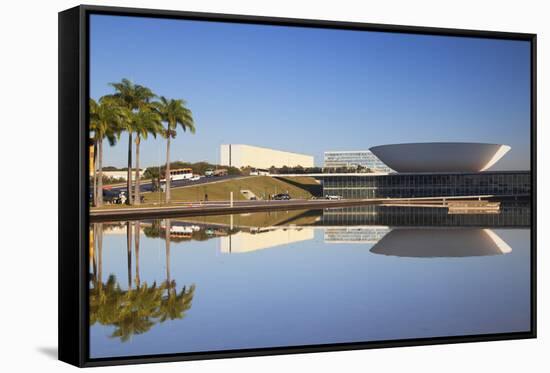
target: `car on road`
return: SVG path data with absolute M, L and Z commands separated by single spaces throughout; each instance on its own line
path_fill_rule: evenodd
M 341 196 L 337 195 L 333 195 L 327 194 L 325 197 L 325 199 L 330 200 L 341 200 L 342 198 Z
M 206 169 L 204 174 L 205 174 L 206 177 L 210 177 L 214 176 L 214 170 L 212 169 Z
M 272 199 L 275 200 L 290 200 L 291 198 L 289 194 L 285 193 L 280 193 L 272 196 Z
M 196 181 L 200 180 L 201 176 L 202 175 L 195 175 L 189 179 L 191 180 L 189 181 Z
M 109 204 L 120 204 L 123 202 L 121 197 L 122 197 L 123 192 L 117 192 L 109 190 L 103 190 L 103 202 Z
M 227 176 L 228 174 L 228 170 L 226 169 L 218 169 L 213 172 L 213 176 L 219 177 L 220 176 Z

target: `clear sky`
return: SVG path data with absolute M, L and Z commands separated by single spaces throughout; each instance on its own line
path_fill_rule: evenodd
M 158 95 L 185 99 L 193 113 L 197 130 L 195 135 L 180 131 L 172 146 L 171 160 L 219 162 L 219 145 L 225 143 L 241 143 L 315 155 L 316 165 L 322 165 L 323 152 L 329 150 L 363 150 L 375 145 L 410 142 L 457 141 L 509 144 L 513 149 L 492 169 L 507 170 L 529 169 L 530 115 L 530 47 L 529 42 L 388 33 L 189 21 L 147 18 L 93 15 L 91 19 L 90 71 L 91 97 L 96 99 L 113 91 L 108 84 L 126 78 L 150 88 Z M 145 167 L 165 163 L 165 139 L 142 141 L 141 164 Z M 104 146 L 104 165 L 126 166 L 127 135 L 114 147 Z

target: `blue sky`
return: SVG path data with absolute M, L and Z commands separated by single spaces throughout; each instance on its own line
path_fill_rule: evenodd
M 219 144 L 228 143 L 243 143 L 315 155 L 316 165 L 322 165 L 323 152 L 329 150 L 363 150 L 375 145 L 410 142 L 449 141 L 485 142 L 508 144 L 513 148 L 493 169 L 508 170 L 529 169 L 530 113 L 530 48 L 529 42 L 388 33 L 189 21 L 147 18 L 93 15 L 91 19 L 90 54 L 91 97 L 96 99 L 113 91 L 108 84 L 126 78 L 150 88 L 159 95 L 185 99 L 193 112 L 197 130 L 195 136 L 180 131 L 172 146 L 171 160 L 219 162 Z M 141 163 L 144 167 L 165 163 L 165 139 L 148 139 L 141 146 Z M 127 135 L 114 147 L 105 146 L 104 165 L 126 166 Z

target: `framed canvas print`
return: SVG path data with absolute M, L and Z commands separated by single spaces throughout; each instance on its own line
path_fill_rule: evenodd
M 78 366 L 89 366 L 529 338 L 536 336 L 536 150 L 536 35 L 526 34 L 105 7 L 81 6 L 59 13 L 59 359 Z

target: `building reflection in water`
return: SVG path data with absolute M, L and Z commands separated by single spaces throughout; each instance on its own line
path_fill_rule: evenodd
M 314 230 L 310 227 L 299 228 L 287 227 L 275 227 L 275 228 L 260 230 L 253 232 L 240 231 L 224 237 L 220 237 L 220 253 L 245 253 L 289 244 L 314 239 Z
M 424 258 L 435 257 L 464 257 L 477 256 L 500 255 L 510 253 L 513 249 L 493 231 L 485 228 L 395 228 L 378 241 L 371 249 L 372 253 L 392 256 Z
M 388 226 L 348 226 L 344 227 L 322 227 L 324 231 L 324 242 L 326 243 L 341 244 L 339 243 L 370 244 L 376 243 L 392 229 Z

